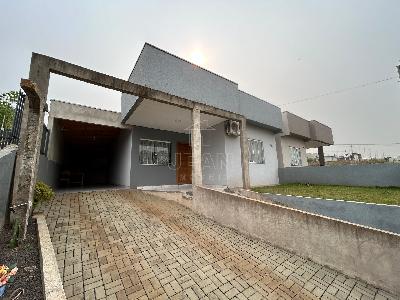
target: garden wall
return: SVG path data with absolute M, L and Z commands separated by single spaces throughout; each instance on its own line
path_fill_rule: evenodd
M 382 186 L 380 187 L 395 186 L 400 187 L 400 164 L 376 164 L 354 165 L 332 166 L 319 166 L 297 167 L 279 168 L 279 179 L 281 184 L 288 183 L 300 183 L 321 184 L 336 185 L 359 186 Z
M 400 288 L 398 280 L 400 276 L 400 235 L 386 232 L 294 209 L 275 204 L 260 201 L 229 193 L 217 191 L 202 187 L 193 187 L 193 208 L 198 212 L 222 224 L 233 228 L 250 235 L 263 239 L 272 244 L 311 259 L 316 262 L 330 267 L 351 276 L 360 278 L 365 281 L 396 294 L 400 294 Z
M 8 207 L 10 204 L 10 195 L 13 176 L 13 172 L 14 168 L 17 146 L 12 145 L 0 150 L 0 231 L 2 230 L 7 219 L 7 215 L 9 212 Z
M 244 191 L 237 191 L 244 196 L 263 201 L 271 202 L 272 201 L 277 204 L 282 204 L 286 206 L 321 215 L 354 223 L 400 234 L 400 206 L 359 202 L 351 201 L 336 200 L 286 195 L 280 195 L 268 193 L 259 193 L 243 190 Z M 259 197 L 253 195 L 258 193 Z

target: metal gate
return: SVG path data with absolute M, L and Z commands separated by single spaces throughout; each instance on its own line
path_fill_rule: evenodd
M 25 99 L 25 95 L 21 90 L 19 93 L 18 100 L 16 104 L 13 122 L 13 125 L 11 129 L 4 129 L 0 128 L 0 149 L 1 149 L 8 145 L 13 144 L 18 144 L 19 140 L 22 119 L 24 107 Z

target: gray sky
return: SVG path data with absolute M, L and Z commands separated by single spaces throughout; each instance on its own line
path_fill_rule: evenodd
M 400 63 L 400 4 L 399 0 L 371 1 L 206 1 L 104 1 L 98 0 L 70 1 L 12 1 L 0 0 L 0 55 L 0 93 L 17 88 L 21 77 L 27 77 L 31 51 L 42 53 L 125 79 L 127 79 L 144 43 L 148 42 L 179 56 L 190 60 L 193 51 L 201 51 L 206 59 L 202 66 L 238 83 L 241 89 L 308 119 L 316 119 L 332 127 L 336 143 L 376 143 L 383 144 L 400 142 L 400 83 L 396 79 L 360 89 L 286 106 L 280 106 L 285 103 L 398 75 L 394 66 Z M 48 97 L 113 110 L 120 110 L 120 94 L 52 75 Z M 400 146 L 360 146 L 357 150 L 363 152 L 400 154 Z M 345 147 L 337 147 L 341 152 Z

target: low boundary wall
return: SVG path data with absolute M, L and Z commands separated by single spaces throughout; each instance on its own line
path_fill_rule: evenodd
M 9 211 L 8 207 L 10 203 L 10 196 L 13 177 L 13 172 L 15 163 L 16 153 L 18 146 L 12 145 L 0 150 L 0 230 L 1 232 L 7 220 Z
M 262 201 L 278 204 L 329 217 L 346 221 L 357 224 L 388 231 L 400 234 L 400 206 L 349 201 L 317 198 L 297 196 L 266 193 L 259 193 L 247 190 L 240 190 L 239 188 L 236 192 L 243 196 Z
M 388 163 L 384 164 L 347 165 L 339 166 L 319 166 L 297 167 L 279 168 L 279 179 L 281 184 L 286 183 L 301 183 L 320 184 L 337 185 L 360 186 L 382 186 L 380 187 L 395 186 L 400 187 L 400 164 Z
M 400 294 L 399 280 L 400 276 L 400 235 L 386 232 L 290 208 L 275 204 L 255 200 L 234 194 L 213 190 L 202 187 L 193 187 L 193 208 L 198 212 L 222 224 L 267 241 L 272 244 L 311 259 L 316 262 L 330 267 L 351 276 L 359 278 L 395 294 Z

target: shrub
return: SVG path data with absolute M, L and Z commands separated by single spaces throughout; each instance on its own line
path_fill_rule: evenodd
M 54 196 L 54 193 L 51 187 L 40 181 L 38 181 L 35 186 L 34 197 L 34 204 L 37 204 L 43 201 L 47 201 L 51 200 Z

